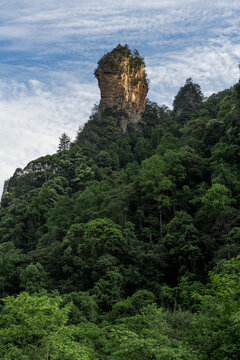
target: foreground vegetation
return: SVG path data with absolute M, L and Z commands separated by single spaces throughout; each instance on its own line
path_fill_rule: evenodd
M 148 101 L 141 123 L 135 129 L 130 123 L 126 133 L 122 134 L 118 124 L 121 114 L 108 109 L 100 123 L 96 109 L 71 146 L 65 134 L 61 139 L 58 153 L 32 161 L 23 169 L 18 169 L 8 183 L 8 191 L 2 198 L 0 212 L 0 355 L 3 360 L 51 359 L 55 360 L 114 359 L 136 360 L 209 359 L 240 359 L 240 315 L 239 311 L 240 247 L 240 165 L 240 84 L 204 99 L 199 86 L 188 79 L 175 98 L 173 111 Z

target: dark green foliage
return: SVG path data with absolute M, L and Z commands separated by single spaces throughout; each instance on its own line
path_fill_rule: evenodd
M 76 139 L 69 148 L 62 148 L 56 154 L 31 161 L 24 169 L 17 169 L 8 184 L 0 206 L 0 296 L 3 300 L 0 305 L 0 353 L 3 360 L 21 359 L 26 360 L 48 358 L 55 360 L 160 359 L 236 359 L 240 358 L 239 339 L 239 259 L 233 259 L 240 254 L 240 184 L 239 117 L 240 111 L 239 84 L 204 100 L 199 86 L 188 79 L 175 98 L 173 111 L 148 101 L 141 122 L 136 125 L 129 124 L 126 133 L 121 132 L 118 122 L 121 114 L 108 108 L 99 123 L 97 106 L 88 121 L 79 131 Z M 119 46 L 110 60 L 114 63 L 124 52 L 131 58 L 131 66 L 137 66 L 142 60 L 137 52 L 131 53 L 128 47 Z M 215 272 L 207 286 L 209 270 Z
M 211 276 L 208 290 L 206 295 L 198 296 L 201 303 L 199 310 L 195 316 L 194 323 L 194 327 L 191 340 L 195 347 L 199 349 L 200 354 L 200 359 L 208 359 L 210 358 L 214 360 L 227 359 L 238 359 L 240 352 L 240 330 L 239 307 L 239 289 L 240 261 L 239 257 L 228 262 L 224 262 L 219 273 L 220 274 L 211 274 Z
M 182 87 L 180 89 L 174 100 L 173 104 L 174 112 L 177 114 L 179 121 L 183 122 L 184 121 L 189 120 L 193 116 L 200 111 L 203 106 L 203 95 L 202 93 L 199 85 L 193 83 L 191 78 L 189 78 L 188 80 L 187 78 L 185 85 Z
M 166 229 L 166 235 L 163 240 L 167 250 L 167 254 L 169 267 L 168 277 L 170 281 L 174 281 L 178 280 L 181 275 L 193 273 L 194 274 L 199 274 L 201 254 L 201 249 L 200 236 L 199 232 L 195 226 L 192 217 L 182 210 L 183 211 L 176 212 L 175 217 L 167 224 Z
M 89 321 L 94 322 L 97 320 L 98 314 L 98 307 L 95 300 L 94 296 L 90 296 L 87 292 L 73 292 L 69 294 L 65 294 L 63 300 L 63 304 L 71 304 L 71 306 L 69 316 L 69 322 L 72 324 L 77 324 L 83 321 Z
M 48 287 L 49 285 L 48 275 L 41 264 L 37 263 L 36 265 L 31 263 L 26 268 L 21 271 L 20 278 L 21 283 L 20 284 L 21 288 L 22 288 L 26 291 L 31 294 L 40 292 L 44 289 Z

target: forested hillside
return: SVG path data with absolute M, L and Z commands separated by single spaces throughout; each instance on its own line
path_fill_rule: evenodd
M 108 108 L 99 120 L 97 106 L 84 127 L 70 145 L 66 136 L 62 136 L 57 154 L 45 156 L 31 162 L 23 169 L 17 169 L 8 183 L 7 191 L 1 200 L 0 217 L 0 358 L 4 360 L 108 360 L 148 360 L 240 359 L 240 353 L 240 210 L 240 83 L 205 100 L 198 85 L 188 78 L 175 97 L 172 110 L 148 101 L 141 121 L 136 125 L 129 123 L 126 132 L 122 132 L 119 124 L 121 113 Z

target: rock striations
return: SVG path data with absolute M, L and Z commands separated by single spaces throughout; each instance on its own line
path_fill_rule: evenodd
M 125 132 L 129 121 L 135 124 L 141 119 L 141 115 L 145 108 L 145 102 L 148 89 L 148 84 L 145 69 L 145 64 L 143 59 L 136 50 L 132 53 L 128 46 L 119 45 L 114 49 L 105 55 L 99 60 L 97 69 L 95 70 L 95 74 L 100 89 L 101 97 L 99 108 L 99 119 L 101 119 L 104 112 L 110 108 L 116 112 L 118 116 L 122 130 Z

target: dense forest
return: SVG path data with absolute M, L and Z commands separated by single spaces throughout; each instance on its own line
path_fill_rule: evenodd
M 31 162 L 23 169 L 18 168 L 8 182 L 7 190 L 1 200 L 0 217 L 0 358 L 4 360 L 119 360 L 195 360 L 236 360 L 240 357 L 240 237 L 240 84 L 205 99 L 198 84 L 188 78 L 175 97 L 172 110 L 148 100 L 141 122 L 136 125 L 129 123 L 125 134 L 119 127 L 119 112 L 108 108 L 100 122 L 96 106 L 88 121 L 71 143 L 66 133 L 61 136 L 58 150 L 53 156 L 47 155 Z

